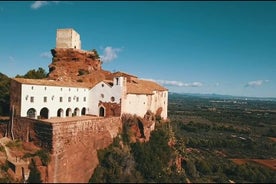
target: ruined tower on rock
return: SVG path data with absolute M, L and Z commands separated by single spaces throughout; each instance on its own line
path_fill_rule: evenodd
M 98 55 L 93 51 L 86 51 L 81 49 L 81 43 L 79 34 L 72 29 L 58 29 L 56 39 L 56 48 L 51 50 L 53 56 L 52 62 L 49 66 L 49 74 L 47 79 L 36 79 L 14 78 L 11 81 L 10 94 L 10 109 L 12 109 L 12 120 L 7 129 L 8 135 L 14 135 L 15 139 L 32 142 L 36 145 L 47 150 L 50 154 L 51 160 L 47 166 L 43 181 L 56 183 L 58 182 L 81 183 L 88 182 L 98 163 L 97 150 L 105 148 L 112 143 L 113 139 L 122 129 L 121 115 L 127 114 L 139 116 L 141 121 L 137 140 L 143 139 L 148 140 L 151 132 L 155 128 L 155 123 L 148 112 L 152 112 L 162 118 L 167 119 L 168 94 L 168 90 L 162 86 L 152 81 L 144 80 L 140 79 L 136 76 L 122 72 L 110 72 L 102 69 L 102 63 Z
M 72 48 L 81 50 L 81 44 L 80 35 L 74 30 L 70 28 L 68 29 L 57 29 L 56 40 L 56 48 Z
M 89 82 L 94 83 L 105 79 L 112 74 L 111 72 L 102 70 L 101 64 L 102 64 L 98 55 L 93 51 L 89 51 L 81 50 L 81 41 L 80 36 L 75 30 L 71 29 L 57 29 L 56 38 L 56 48 L 51 49 L 52 57 L 53 55 L 52 62 L 49 66 L 49 72 L 48 79 L 61 81 L 82 82 Z

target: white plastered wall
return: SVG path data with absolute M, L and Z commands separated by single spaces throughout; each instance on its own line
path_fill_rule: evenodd
M 166 91 L 154 91 L 152 95 L 148 94 L 127 94 L 126 97 L 125 106 L 122 113 L 126 113 L 135 114 L 142 117 L 145 115 L 148 110 L 153 111 L 151 112 L 156 113 L 157 109 L 160 107 L 162 107 L 162 111 L 161 116 L 162 117 L 165 119 L 167 118 L 167 112 L 168 96 L 168 92 Z
M 115 77 L 113 81 L 113 86 L 111 86 L 108 84 L 104 82 L 100 82 L 92 88 L 89 92 L 89 114 L 94 115 L 99 115 L 99 106 L 98 106 L 100 101 L 105 102 L 112 102 L 110 97 L 114 97 L 115 101 L 114 99 L 113 103 L 120 103 L 120 99 L 122 98 L 123 82 L 123 77 L 119 77 L 118 80 L 118 85 Z
M 121 113 L 125 113 L 136 114 L 138 116 L 139 116 L 143 117 L 147 111 L 148 110 L 148 106 L 147 95 L 133 94 L 127 94 L 126 96 L 125 107 L 123 108 L 124 110 L 125 111 Z
M 21 110 L 20 114 L 23 118 L 27 116 L 27 111 L 31 108 L 35 108 L 37 117 L 40 113 L 41 109 L 45 107 L 49 110 L 49 115 L 48 113 L 49 118 L 53 117 L 57 117 L 57 113 L 58 109 L 62 108 L 64 116 L 67 108 L 71 108 L 72 114 L 77 107 L 81 113 L 82 108 L 86 108 L 86 113 L 89 113 L 88 108 L 88 94 L 89 88 L 66 87 L 60 86 L 56 86 L 36 85 L 22 84 L 22 89 Z M 34 96 L 34 103 L 29 99 Z M 44 97 L 47 97 L 47 102 L 44 102 Z M 71 97 L 71 102 L 68 102 L 68 97 Z M 63 97 L 62 102 L 60 102 L 60 97 Z M 76 100 L 78 96 L 78 101 Z M 86 98 L 86 101 L 83 99 Z

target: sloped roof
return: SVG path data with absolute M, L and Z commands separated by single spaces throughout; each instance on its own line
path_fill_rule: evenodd
M 36 79 L 16 78 L 11 78 L 21 84 L 39 85 L 52 86 L 72 87 L 87 88 L 91 88 L 93 87 L 101 81 L 96 81 L 92 83 L 90 82 L 79 82 L 63 81 L 44 79 Z M 167 89 L 160 85 L 152 81 L 145 80 L 141 80 L 137 78 L 133 78 L 132 80 L 126 83 L 127 91 L 128 94 L 153 94 L 153 91 L 167 91 Z M 110 85 L 114 82 L 111 80 L 103 80 L 106 84 Z
M 153 91 L 167 91 L 167 89 L 160 85 L 152 81 L 145 80 L 141 80 L 137 79 L 135 81 L 127 82 L 127 93 L 130 94 L 153 94 Z
M 45 79 L 35 79 L 17 78 L 11 78 L 14 80 L 22 84 L 38 85 L 55 86 L 72 87 L 90 88 L 97 84 L 98 82 L 93 83 L 83 82 L 77 82 L 65 81 L 61 81 Z
M 113 86 L 113 80 L 103 80 L 103 82 L 110 86 Z
M 127 77 L 131 77 L 136 78 L 138 77 L 127 73 L 118 71 L 119 72 L 114 72 L 112 75 L 116 77 L 121 77 L 119 76 Z

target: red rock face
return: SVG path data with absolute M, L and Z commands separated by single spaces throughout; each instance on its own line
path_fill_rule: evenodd
M 63 81 L 82 82 L 93 82 L 96 80 L 102 80 L 112 73 L 101 69 L 103 68 L 101 66 L 102 63 L 93 52 L 79 50 L 73 49 L 67 49 L 58 48 L 50 50 L 53 56 L 52 62 L 49 66 L 49 72 L 48 79 Z

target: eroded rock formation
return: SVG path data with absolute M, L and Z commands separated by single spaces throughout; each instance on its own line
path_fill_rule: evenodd
M 56 48 L 51 50 L 52 56 L 53 54 L 52 62 L 49 66 L 49 72 L 48 79 L 61 81 L 84 82 L 89 82 L 93 83 L 107 78 L 111 73 L 111 72 L 103 70 L 101 66 L 102 63 L 95 53 L 92 51 L 85 51 L 74 49 L 68 49 Z

